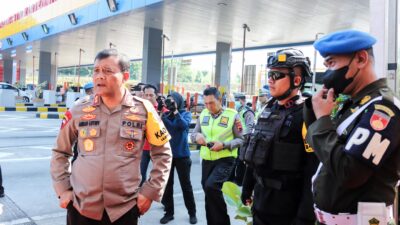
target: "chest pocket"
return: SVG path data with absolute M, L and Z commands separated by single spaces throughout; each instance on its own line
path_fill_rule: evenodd
M 100 150 L 101 152 L 101 147 L 99 139 L 100 135 L 100 128 L 98 127 L 92 127 L 88 126 L 90 127 L 83 127 L 78 129 L 78 144 L 80 155 L 85 156 L 90 156 L 99 155 Z
M 137 154 L 140 148 L 142 148 L 144 137 L 144 133 L 143 129 L 130 127 L 121 127 L 120 130 L 120 139 L 119 143 L 120 145 L 117 152 L 118 155 L 129 157 L 136 157 Z

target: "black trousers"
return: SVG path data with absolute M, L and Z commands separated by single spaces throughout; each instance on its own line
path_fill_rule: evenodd
M 101 221 L 91 219 L 84 216 L 79 213 L 75 208 L 72 203 L 71 201 L 67 207 L 67 225 L 137 225 L 138 221 L 139 213 L 138 209 L 136 205 L 130 210 L 126 213 L 120 218 L 112 223 L 111 222 L 105 210 L 104 211 Z
M 196 216 L 196 207 L 190 178 L 190 174 L 192 162 L 189 156 L 184 158 L 173 158 L 172 162 L 170 175 L 167 184 L 161 203 L 165 206 L 164 210 L 166 215 L 173 215 L 174 213 L 173 184 L 174 186 L 174 168 L 176 168 L 183 195 L 185 205 L 187 209 L 190 216 Z
M 207 223 L 209 225 L 230 225 L 230 219 L 227 213 L 227 209 L 226 204 L 224 200 L 222 191 L 221 191 L 223 183 L 228 180 L 232 172 L 234 165 L 235 160 L 232 156 L 214 161 L 202 160 L 202 186 L 205 193 L 205 204 Z
M 4 192 L 3 181 L 2 176 L 1 165 L 0 168 L 0 194 L 3 194 Z
M 140 185 L 141 187 L 143 184 L 147 179 L 147 172 L 149 164 L 151 160 L 150 154 L 150 150 L 143 150 L 142 155 L 141 162 L 140 166 L 142 179 Z

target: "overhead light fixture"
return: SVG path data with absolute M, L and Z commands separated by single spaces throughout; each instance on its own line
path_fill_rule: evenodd
M 47 34 L 49 33 L 49 28 L 46 24 L 42 24 L 41 26 L 44 33 Z
M 70 13 L 72 14 L 68 14 L 69 19 L 72 25 L 76 25 L 78 23 L 77 19 L 75 15 L 75 13 Z
M 112 12 L 116 12 L 118 10 L 116 0 L 106 0 L 110 11 Z
M 28 35 L 25 31 L 24 33 L 23 31 L 22 36 L 25 41 L 28 41 L 29 36 Z
M 7 38 L 7 42 L 9 46 L 10 44 L 10 47 L 13 43 L 12 39 L 11 38 Z

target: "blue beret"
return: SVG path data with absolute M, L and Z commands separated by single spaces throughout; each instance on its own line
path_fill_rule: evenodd
M 90 83 L 85 84 L 83 88 L 86 90 L 94 87 L 93 82 L 88 82 Z
M 331 33 L 314 42 L 314 46 L 316 50 L 318 50 L 322 57 L 325 57 L 332 54 L 349 54 L 361 50 L 367 49 L 372 47 L 376 43 L 376 39 L 374 37 L 367 33 L 355 30 L 344 30 Z

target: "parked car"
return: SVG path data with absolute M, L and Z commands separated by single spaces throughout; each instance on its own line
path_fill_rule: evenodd
M 32 94 L 31 94 L 16 87 L 10 84 L 2 82 L 0 82 L 0 89 L 4 89 L 13 90 L 15 91 L 15 96 L 21 96 L 23 100 L 24 103 L 28 103 L 31 102 L 33 97 Z

